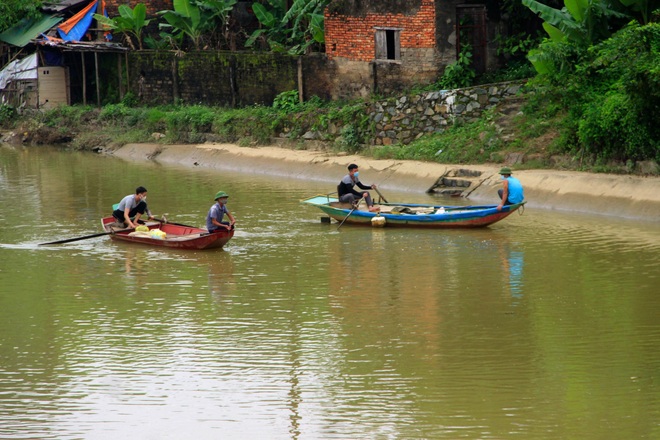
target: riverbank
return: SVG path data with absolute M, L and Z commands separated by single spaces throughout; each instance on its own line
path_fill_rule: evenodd
M 333 189 L 339 178 L 346 173 L 346 166 L 353 162 L 359 164 L 362 173 L 383 189 L 423 193 L 433 187 L 440 177 L 458 168 L 481 172 L 479 182 L 469 190 L 469 200 L 479 203 L 496 203 L 495 194 L 500 183 L 499 165 L 449 165 L 416 161 L 380 160 L 354 155 L 337 155 L 321 150 L 296 150 L 272 146 L 260 147 L 241 147 L 231 144 L 208 143 L 196 145 L 129 144 L 106 153 L 127 160 L 149 160 L 164 164 L 170 164 L 319 181 L 327 181 Z M 536 208 L 580 212 L 660 222 L 660 177 L 649 177 L 550 170 L 524 170 L 518 171 L 514 169 L 514 174 L 524 185 L 528 208 Z

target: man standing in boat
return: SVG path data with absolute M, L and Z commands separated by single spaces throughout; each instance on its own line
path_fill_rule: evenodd
M 374 207 L 372 199 L 368 191 L 360 193 L 352 189 L 355 185 L 364 190 L 377 188 L 375 184 L 368 186 L 364 185 L 359 179 L 359 172 L 358 165 L 353 163 L 348 166 L 349 174 L 343 177 L 337 188 L 340 202 L 353 204 L 363 198 L 365 199 L 370 212 L 375 212 L 381 210 L 377 207 Z
M 208 232 L 213 232 L 225 230 L 230 231 L 234 226 L 236 221 L 227 208 L 228 194 L 223 191 L 216 192 L 215 199 L 216 203 L 210 208 L 206 218 L 206 224 Z M 222 221 L 225 214 L 226 214 L 230 221 L 230 223 Z
M 139 225 L 138 221 L 142 215 L 147 214 L 148 219 L 152 219 L 154 218 L 147 206 L 146 200 L 147 196 L 147 189 L 139 185 L 134 195 L 128 195 L 122 199 L 118 205 L 117 209 L 113 211 L 113 216 L 118 224 L 122 227 L 126 227 L 135 228 Z
M 511 176 L 512 173 L 509 167 L 502 167 L 499 173 L 502 177 L 504 187 L 498 190 L 498 194 L 502 202 L 497 206 L 497 210 L 501 211 L 504 205 L 508 205 L 520 203 L 524 200 L 524 192 L 522 184 L 518 179 Z

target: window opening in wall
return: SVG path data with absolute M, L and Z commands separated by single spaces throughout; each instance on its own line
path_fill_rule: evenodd
M 386 37 L 387 55 L 387 59 L 396 59 L 395 54 L 395 41 L 394 39 L 395 35 L 395 31 L 393 30 L 385 30 Z
M 378 60 L 400 60 L 400 29 L 392 28 L 376 28 L 375 39 L 376 52 L 375 57 Z

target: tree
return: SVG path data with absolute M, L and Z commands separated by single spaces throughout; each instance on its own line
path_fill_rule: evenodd
M 564 7 L 560 9 L 549 7 L 535 0 L 522 0 L 523 4 L 539 15 L 545 21 L 542 25 L 555 45 L 547 42 L 541 43 L 538 49 L 534 49 L 529 52 L 528 58 L 534 66 L 538 73 L 544 74 L 558 71 L 565 66 L 566 57 L 561 56 L 557 57 L 558 47 L 567 44 L 567 48 L 562 49 L 564 53 L 578 53 L 607 38 L 618 28 L 616 20 L 629 18 L 628 16 L 615 10 L 609 0 L 564 0 Z
M 272 50 L 300 54 L 307 52 L 312 45 L 324 43 L 324 19 L 323 12 L 330 0 L 295 0 L 290 9 L 286 9 L 287 4 L 286 0 L 268 0 L 270 10 L 260 3 L 253 3 L 253 10 L 262 27 L 254 32 L 246 42 L 246 46 L 250 47 L 259 39 L 265 39 Z
M 657 0 L 620 0 L 622 4 L 629 8 L 638 19 L 641 24 L 647 24 L 650 22 L 653 11 L 660 8 L 660 2 Z
M 535 0 L 522 0 L 522 3 L 536 13 L 544 20 L 543 27 L 552 39 L 557 41 L 565 38 L 571 43 L 581 46 L 590 46 L 609 37 L 612 32 L 611 22 L 613 18 L 624 19 L 628 16 L 618 12 L 608 0 L 564 0 L 564 7 L 560 10 L 545 5 Z
M 40 9 L 42 4 L 42 0 L 2 0 L 0 3 L 0 32 L 3 32 L 16 24 L 23 19 L 35 18 L 40 16 Z
M 134 9 L 124 5 L 120 5 L 118 9 L 120 17 L 109 18 L 99 14 L 94 14 L 95 19 L 102 25 L 125 35 L 126 40 L 131 48 L 135 50 L 135 46 L 132 41 L 130 35 L 134 36 L 137 41 L 139 49 L 143 50 L 142 39 L 142 33 L 144 29 L 152 21 L 146 19 L 146 6 L 143 4 L 137 4 Z
M 173 3 L 174 10 L 167 10 L 157 12 L 168 22 L 159 24 L 160 29 L 173 30 L 175 38 L 185 35 L 190 38 L 196 50 L 200 50 L 203 34 L 211 29 L 213 22 L 213 14 L 194 3 L 189 0 L 174 0 Z
M 210 14 L 210 19 L 216 21 L 217 26 L 211 26 L 212 28 L 219 29 L 226 46 L 235 51 L 234 35 L 230 29 L 230 23 L 231 13 L 238 0 L 205 0 L 199 2 L 200 7 L 205 10 Z

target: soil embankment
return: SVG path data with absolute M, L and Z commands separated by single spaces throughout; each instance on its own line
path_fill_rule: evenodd
M 377 160 L 359 156 L 337 156 L 322 151 L 294 150 L 276 147 L 245 148 L 230 144 L 174 145 L 144 144 L 128 144 L 110 153 L 115 156 L 128 160 L 152 160 L 160 163 L 288 177 L 329 182 L 333 186 L 346 172 L 346 166 L 352 162 L 359 164 L 362 173 L 382 188 L 422 193 L 433 187 L 437 180 L 451 170 L 460 168 L 478 171 L 482 173 L 476 188 L 470 188 L 469 199 L 479 203 L 495 203 L 500 178 L 498 165 L 477 165 L 461 166 L 413 161 Z M 513 171 L 523 184 L 528 207 L 582 212 L 653 221 L 660 221 L 660 178 L 550 170 Z

